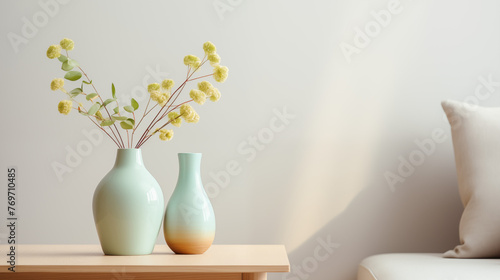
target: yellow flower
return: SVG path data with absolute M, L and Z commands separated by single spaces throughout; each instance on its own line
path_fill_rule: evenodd
M 59 89 L 63 88 L 64 84 L 64 80 L 61 78 L 55 78 L 57 79 L 53 79 L 50 86 L 51 86 L 51 90 L 55 91 Z
M 203 81 L 199 83 L 198 84 L 198 89 L 205 93 L 207 96 L 207 97 L 211 95 L 211 90 L 213 87 L 211 83 L 207 81 Z
M 180 108 L 180 112 L 183 118 L 189 123 L 197 123 L 199 119 L 199 116 L 190 105 L 186 104 L 183 104 Z
M 204 51 L 208 56 L 208 54 L 212 54 L 216 52 L 216 48 L 214 44 L 212 42 L 208 41 L 206 42 L 205 42 L 203 46 Z
M 177 127 L 180 127 L 182 122 L 182 118 L 178 117 L 180 116 L 179 113 L 173 111 L 169 113 L 168 116 L 169 119 L 171 124 Z
M 156 91 L 152 91 L 150 94 L 152 100 L 157 102 L 159 105 L 164 106 L 168 101 L 170 97 L 171 96 L 167 93 L 163 93 L 158 90 L 154 90 Z
M 47 56 L 50 60 L 51 59 L 57 58 L 61 56 L 61 46 L 59 45 L 52 45 L 48 48 L 47 52 Z
M 168 141 L 172 139 L 173 137 L 173 130 L 162 129 L 158 132 L 160 132 L 159 138 L 163 141 Z
M 196 114 L 192 120 L 191 122 L 194 123 L 198 123 L 200 118 L 198 114 L 196 112 Z
M 189 104 L 182 104 L 180 108 L 180 113 L 185 120 L 192 118 L 196 112 L 194 110 Z
M 228 75 L 228 68 L 225 66 L 216 65 L 214 69 L 214 79 L 218 82 L 222 83 L 227 79 Z
M 219 55 L 215 53 L 211 54 L 209 54 L 207 59 L 209 60 L 211 65 L 214 66 L 218 65 L 219 64 L 221 59 Z
M 160 85 L 157 83 L 151 83 L 153 84 L 149 84 L 148 87 L 148 92 L 151 93 L 154 91 L 159 91 L 160 89 Z
M 161 85 L 163 89 L 168 90 L 170 90 L 174 85 L 174 81 L 170 79 L 167 79 L 162 81 L 162 85 Z
M 184 57 L 184 64 L 191 67 L 191 68 L 195 68 L 199 67 L 199 66 L 201 62 L 199 58 L 193 55 L 188 55 Z
M 165 106 L 168 101 L 170 97 L 170 94 L 166 93 L 162 93 L 162 94 L 159 101 L 160 106 Z
M 61 114 L 68 115 L 72 108 L 72 101 L 70 100 L 62 100 L 58 105 L 58 110 Z
M 204 104 L 206 100 L 206 96 L 204 92 L 200 90 L 194 89 L 193 88 L 190 92 L 190 97 L 197 103 L 201 105 L 203 105 Z
M 151 99 L 154 101 L 158 101 L 160 99 L 161 93 L 160 91 L 156 90 L 155 91 L 151 91 L 150 94 Z
M 218 89 L 214 88 L 213 89 L 213 93 L 210 97 L 210 100 L 214 102 L 218 101 L 220 99 L 221 95 L 220 91 Z
M 62 48 L 63 49 L 70 51 L 73 50 L 74 46 L 74 44 L 73 40 L 67 38 L 63 38 L 65 39 L 61 40 L 60 45 Z

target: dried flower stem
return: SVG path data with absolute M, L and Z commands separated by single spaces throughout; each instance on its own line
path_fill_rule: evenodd
M 115 124 L 113 124 L 113 126 L 115 129 L 118 135 L 117 137 L 111 126 L 109 127 L 111 131 L 119 143 L 120 141 L 121 143 L 122 144 L 117 146 L 120 148 L 125 148 L 125 147 L 121 134 Z M 98 92 L 93 83 L 91 83 L 91 85 L 97 94 L 102 103 L 104 103 L 101 96 Z M 85 76 L 86 77 L 88 82 L 92 81 L 90 79 L 83 69 L 79 66 L 78 67 L 80 70 Z M 104 107 L 107 114 L 110 119 L 111 119 L 111 116 L 109 112 L 106 107 Z
M 165 117 L 165 114 L 162 114 L 163 109 L 169 104 L 166 110 L 167 114 L 168 113 L 170 108 L 172 105 L 176 100 L 184 88 L 186 84 L 189 80 L 194 74 L 206 61 L 206 56 L 205 56 L 199 66 L 190 73 L 190 68 L 188 68 L 188 72 L 187 76 L 185 80 L 174 92 L 169 99 L 165 105 L 161 107 L 161 108 L 146 129 L 139 140 L 137 146 L 136 144 L 135 148 L 140 148 L 147 140 L 145 139 L 150 131 L 161 119 Z M 173 99 L 171 98 L 174 98 L 172 102 L 169 102 Z M 159 117 L 160 115 L 161 113 L 161 117 Z

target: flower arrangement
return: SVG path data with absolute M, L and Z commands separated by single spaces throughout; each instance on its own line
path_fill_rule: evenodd
M 52 59 L 57 58 L 62 64 L 61 69 L 66 72 L 63 78 L 54 78 L 49 87 L 54 91 L 60 90 L 68 97 L 58 103 L 58 110 L 61 114 L 68 115 L 74 108 L 80 114 L 87 117 L 99 128 L 120 148 L 139 148 L 155 134 L 159 135 L 160 140 L 167 141 L 173 138 L 173 130 L 164 128 L 170 124 L 179 128 L 183 120 L 189 123 L 196 123 L 200 120 L 198 113 L 188 104 L 193 102 L 203 105 L 207 99 L 213 102 L 219 101 L 221 92 L 208 81 L 202 81 L 197 84 L 197 88 L 191 90 L 189 94 L 190 99 L 181 102 L 177 100 L 189 82 L 213 76 L 216 82 L 222 83 L 228 78 L 228 68 L 220 65 L 221 58 L 216 52 L 216 47 L 212 42 L 203 43 L 204 57 L 201 59 L 194 55 L 188 55 L 184 57 L 184 63 L 187 67 L 187 75 L 183 83 L 174 90 L 175 81 L 168 79 L 155 83 L 149 84 L 147 89 L 150 95 L 142 115 L 136 116 L 136 112 L 139 108 L 139 103 L 132 97 L 129 104 L 120 108 L 114 84 L 111 85 L 111 98 L 105 99 L 97 90 L 92 81 L 76 60 L 69 56 L 69 52 L 74 49 L 74 43 L 71 39 L 65 38 L 57 45 L 51 45 L 47 51 L 47 58 Z M 156 112 L 156 114 L 137 141 L 134 147 L 134 136 L 144 119 L 152 112 Z M 208 75 L 192 77 L 208 61 L 213 68 L 213 73 Z M 80 86 L 69 91 L 65 90 L 65 80 L 76 82 L 82 78 Z M 126 141 L 122 140 L 121 129 L 126 131 Z M 84 98 L 87 105 L 77 100 Z M 61 54 L 64 49 L 65 55 Z M 117 127 L 118 122 L 121 130 Z

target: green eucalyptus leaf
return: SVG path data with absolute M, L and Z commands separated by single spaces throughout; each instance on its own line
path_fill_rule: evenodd
M 76 88 L 72 90 L 69 93 L 69 95 L 73 98 L 74 98 L 80 94 L 82 93 L 82 92 L 81 88 Z
M 132 118 L 128 118 L 127 121 L 128 121 L 133 125 L 135 125 L 135 120 Z
M 71 59 L 66 59 L 68 60 L 64 61 L 61 68 L 65 71 L 69 71 L 73 69 L 75 67 L 79 65 L 80 64 L 76 61 Z
M 130 113 L 134 112 L 134 108 L 131 106 L 124 106 L 124 108 L 123 106 L 124 110 Z
M 98 96 L 98 94 L 96 93 L 91 93 L 86 96 L 86 100 L 90 100 Z
M 70 71 L 65 74 L 64 78 L 71 81 L 76 81 L 82 77 L 82 73 L 77 71 Z
M 71 63 L 68 63 L 69 60 L 66 60 L 66 61 L 62 63 L 61 69 L 65 71 L 69 71 L 73 69 L 75 67 L 69 64 Z
M 89 82 L 85 81 L 81 81 L 84 83 L 89 85 L 92 84 L 92 80 Z
M 112 96 L 115 100 L 116 98 L 116 90 L 113 82 L 112 85 Z
M 103 106 L 104 107 L 113 102 L 117 100 L 115 99 L 108 99 L 104 101 Z
M 121 121 L 123 121 L 128 119 L 128 117 L 124 116 L 112 116 L 110 117 L 114 120 Z
M 133 129 L 133 127 L 134 127 L 132 123 L 127 119 L 128 120 L 125 120 L 121 122 L 120 123 L 120 124 L 122 128 L 127 130 L 129 129 Z
M 100 108 L 100 105 L 97 103 L 95 104 L 88 110 L 88 114 L 90 115 L 94 115 Z
M 79 113 L 85 116 L 91 116 L 89 114 L 83 111 L 79 111 Z
M 60 55 L 58 58 L 58 59 L 60 62 L 64 62 L 69 59 L 65 56 L 64 55 Z
M 138 103 L 133 97 L 131 100 L 131 105 L 134 109 L 134 111 L 138 109 L 139 108 L 139 104 Z
M 113 109 L 114 113 L 117 114 L 119 113 L 119 107 L 117 107 Z
M 103 126 L 109 126 L 113 125 L 115 121 L 113 120 L 107 119 L 103 121 L 102 121 L 100 125 Z

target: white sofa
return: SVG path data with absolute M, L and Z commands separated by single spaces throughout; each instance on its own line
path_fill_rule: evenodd
M 465 208 L 460 223 L 459 233 L 461 242 L 455 247 L 444 253 L 430 254 L 416 253 L 375 255 L 367 258 L 360 263 L 358 273 L 358 280 L 500 280 L 500 192 L 499 183 L 500 157 L 500 107 L 488 107 L 473 106 L 467 103 L 448 100 L 442 102 L 442 106 L 448 118 L 451 128 L 457 172 L 459 194 Z
M 358 280 L 500 280 L 500 259 L 469 259 L 443 258 L 441 253 L 402 253 L 400 254 L 386 254 L 376 255 L 366 258 L 360 263 L 358 271 Z

